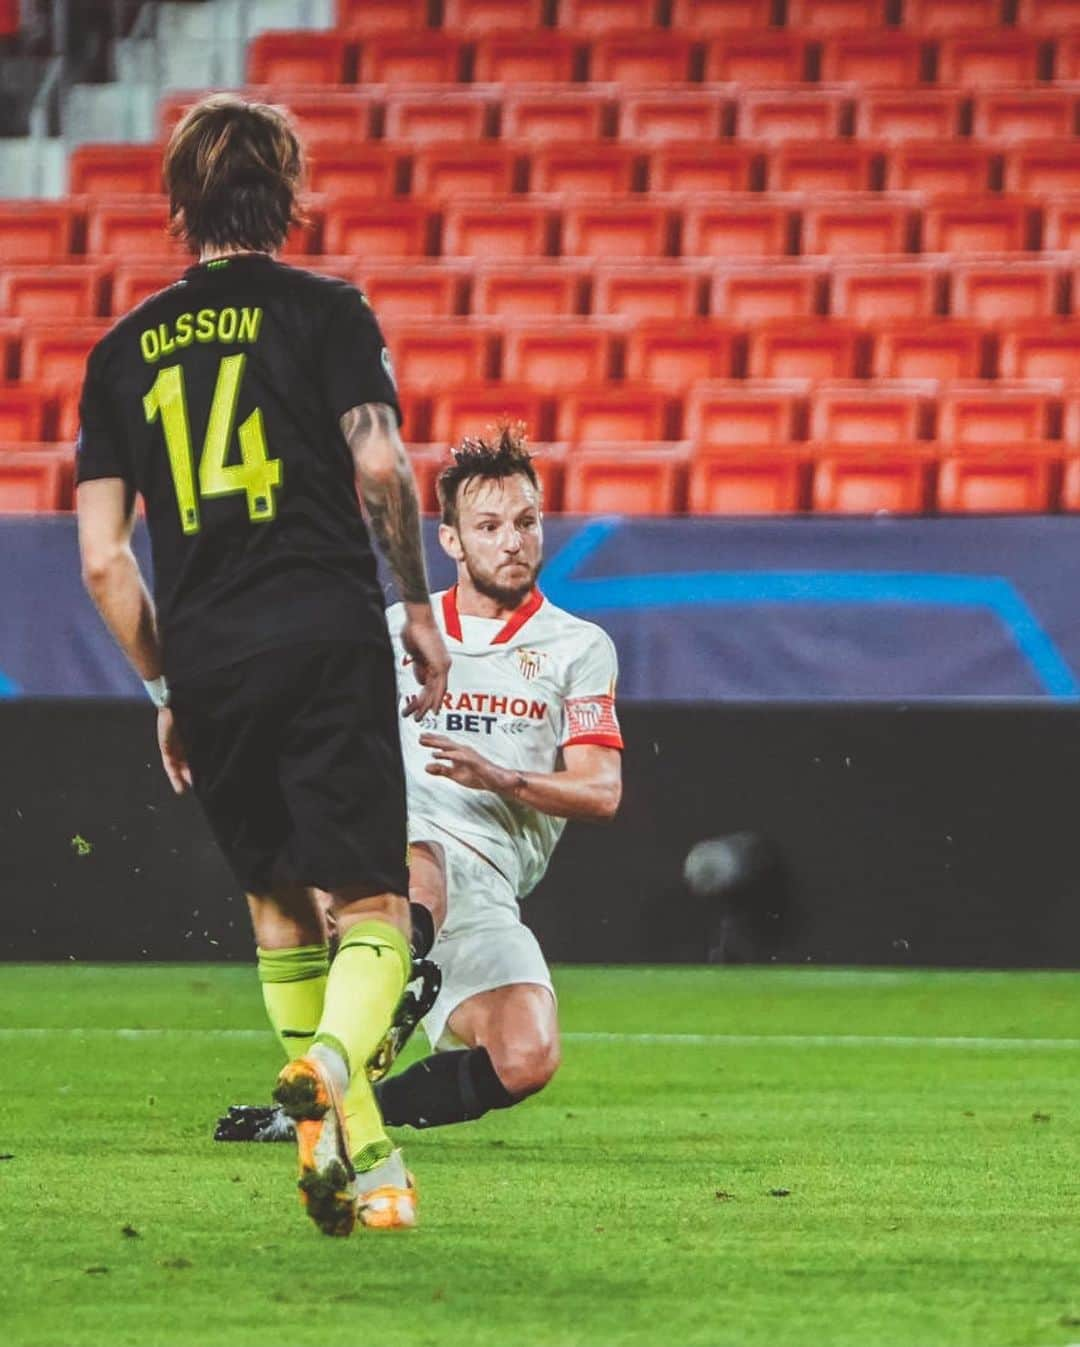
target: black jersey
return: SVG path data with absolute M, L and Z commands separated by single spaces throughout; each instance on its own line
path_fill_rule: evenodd
M 354 463 L 338 422 L 346 410 L 363 403 L 388 403 L 400 415 L 390 359 L 374 315 L 354 286 L 278 263 L 264 255 L 243 255 L 192 266 L 177 284 L 151 297 L 114 326 L 89 357 L 80 410 L 77 481 L 118 477 L 143 496 L 149 528 L 165 671 L 172 678 L 219 668 L 260 652 L 306 639 L 388 639 L 374 557 L 356 496 Z

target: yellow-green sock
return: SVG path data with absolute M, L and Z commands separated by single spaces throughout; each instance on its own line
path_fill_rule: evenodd
M 329 966 L 329 950 L 326 944 L 274 950 L 257 949 L 258 969 L 267 1014 L 287 1057 L 291 1059 L 304 1055 L 312 1044 L 322 1016 Z
M 365 1065 L 387 1031 L 405 986 L 411 966 L 410 950 L 403 934 L 387 922 L 371 918 L 354 924 L 343 936 L 328 979 L 323 1013 L 315 1040 L 342 1056 L 351 1076 L 345 1101 L 352 1158 L 358 1173 L 370 1169 L 388 1157 L 394 1147 L 387 1136 L 375 1098 L 366 1077 Z

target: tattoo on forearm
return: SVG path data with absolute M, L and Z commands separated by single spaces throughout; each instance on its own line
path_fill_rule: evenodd
M 351 409 L 341 418 L 341 427 L 352 452 L 363 501 L 379 546 L 394 573 L 401 599 L 407 602 L 425 602 L 429 593 L 420 526 L 420 514 L 413 476 L 397 428 L 392 410 L 384 404 L 365 404 Z M 394 455 L 396 470 L 392 473 L 365 471 L 365 450 L 376 440 L 383 440 L 383 448 Z

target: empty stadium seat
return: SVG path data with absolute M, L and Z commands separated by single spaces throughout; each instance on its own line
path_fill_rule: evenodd
M 391 31 L 410 31 L 423 28 L 427 25 L 428 7 L 427 0 L 337 0 L 337 29 L 347 36 L 366 37 L 376 33 Z
M 904 0 L 903 23 L 906 31 L 926 36 L 968 32 L 980 29 L 994 29 L 1002 18 L 1001 0 Z
M 616 82 L 622 88 L 679 84 L 690 79 L 692 45 L 689 39 L 677 33 L 645 29 L 613 33 L 592 42 L 589 70 L 591 80 Z
M 690 461 L 687 506 L 689 513 L 699 515 L 766 515 L 795 513 L 801 509 L 806 469 L 805 455 L 796 451 L 765 448 L 749 454 L 730 450 L 696 452 Z
M 781 30 L 768 30 L 763 24 L 760 30 L 732 30 L 711 38 L 706 44 L 704 75 L 706 81 L 730 81 L 742 84 L 797 84 L 805 78 L 807 63 L 807 40 L 802 34 Z
M 444 0 L 443 23 L 446 29 L 474 35 L 500 30 L 526 30 L 540 28 L 544 21 L 544 0 Z
M 91 350 L 108 329 L 108 323 L 85 321 L 81 322 L 38 322 L 27 326 L 23 337 L 21 375 L 27 383 L 55 392 L 60 398 L 57 435 L 61 440 L 73 439 L 78 429 L 78 396 L 84 379 L 86 362 Z
M 613 103 L 609 93 L 594 89 L 577 90 L 553 86 L 549 88 L 529 88 L 507 89 L 502 102 L 501 135 L 507 141 L 558 142 L 586 142 L 599 140 L 607 133 L 613 112 Z
M 406 447 L 417 489 L 417 495 L 421 512 L 428 515 L 439 513 L 436 483 L 439 474 L 448 464 L 449 456 L 446 444 L 425 445 L 408 443 Z
M 673 141 L 697 144 L 701 150 L 726 150 L 737 154 L 739 146 L 726 145 L 722 147 L 713 143 L 723 134 L 732 101 L 727 91 L 699 88 L 673 90 L 629 91 L 619 99 L 618 134 L 621 139 L 637 146 L 660 145 Z M 723 183 L 716 183 L 710 190 L 722 189 Z
M 466 45 L 460 37 L 448 33 L 425 31 L 419 32 L 404 31 L 385 33 L 365 39 L 361 45 L 359 59 L 359 81 L 365 85 L 385 85 L 397 88 L 414 85 L 453 84 L 461 80 Z M 477 81 L 496 78 L 476 73 Z
M 482 36 L 476 43 L 473 74 L 476 81 L 507 85 L 536 84 L 569 82 L 574 78 L 581 56 L 581 45 L 573 36 L 550 30 L 533 31 L 501 31 Z
M 1043 223 L 1043 247 L 1048 250 L 1069 251 L 1080 251 L 1080 195 L 1074 194 L 1066 197 L 1052 196 L 1044 201 L 1042 209 Z
M 678 262 L 662 262 L 639 264 L 632 261 L 608 263 L 600 261 L 593 270 L 592 310 L 595 314 L 641 318 L 692 318 L 700 312 L 704 273 L 701 269 Z
M 718 268 L 713 272 L 709 297 L 709 311 L 715 316 L 738 324 L 749 325 L 772 319 L 809 317 L 819 310 L 823 278 L 820 267 L 797 262 L 789 264 L 742 265 L 736 264 Z
M 1054 42 L 1054 79 L 1059 82 L 1073 82 L 1080 81 L 1080 33 L 1074 27 L 1062 33 Z
M 849 262 L 838 260 L 832 264 L 829 309 L 832 314 L 863 324 L 895 319 L 929 317 L 938 311 L 942 281 L 940 265 L 919 259 L 883 258 Z
M 557 263 L 547 264 L 532 262 L 526 267 L 504 263 L 480 263 L 475 269 L 472 290 L 471 311 L 478 315 L 510 317 L 561 317 L 577 314 L 584 310 L 584 295 L 588 273 L 586 267 Z
M 1064 461 L 1061 482 L 1060 506 L 1062 510 L 1070 513 L 1080 511 L 1080 455 L 1066 454 Z
M 25 443 L 37 443 L 47 439 L 49 428 L 47 423 L 50 410 L 50 397 L 46 390 L 21 384 L 0 384 L 0 444 Z
M 1005 185 L 1007 190 L 1055 196 L 1067 193 L 1080 192 L 1080 140 L 1061 140 L 1014 147 L 1005 157 Z
M 772 0 L 672 0 L 671 24 L 674 29 L 691 31 L 696 35 L 709 35 L 730 30 L 746 30 L 765 27 L 772 21 Z
M 693 318 L 689 319 L 656 319 L 639 323 L 631 329 L 626 338 L 625 373 L 627 378 L 684 393 L 699 381 L 729 378 L 732 374 L 737 332 L 718 319 Z
M 692 141 L 675 141 L 652 150 L 648 157 L 648 185 L 651 192 L 711 193 L 716 192 L 741 192 L 749 190 L 757 156 L 753 151 L 738 145 Z
M 962 386 L 944 388 L 938 399 L 937 438 L 942 442 L 958 446 L 975 445 L 1012 445 L 1046 440 L 1049 432 L 1049 417 L 1052 399 L 1046 392 L 1039 390 L 976 385 Z
M 1038 76 L 1039 43 L 1035 38 L 1017 31 L 998 29 L 998 30 L 943 36 L 938 44 L 938 83 L 974 90 L 997 86 L 1017 86 L 1035 81 Z
M 1031 446 L 1021 446 L 1012 452 L 1003 449 L 990 452 L 966 450 L 961 454 L 946 454 L 941 458 L 937 489 L 937 508 L 940 513 L 1036 513 L 1049 511 L 1053 502 L 1053 479 L 1057 456 L 1040 453 Z
M 486 136 L 493 117 L 494 105 L 489 95 L 482 86 L 433 92 L 417 90 L 388 94 L 385 101 L 384 133 L 387 140 L 410 143 L 414 148 L 436 142 L 456 141 L 472 146 Z
M 888 21 L 888 9 L 887 0 L 787 0 L 787 25 L 792 28 L 812 30 L 816 33 L 847 30 L 882 28 Z
M 68 451 L 38 451 L 20 450 L 12 453 L 0 451 L 0 514 L 56 511 L 70 506 L 70 490 L 67 484 L 68 474 L 65 470 L 65 459 L 69 457 Z
M 800 398 L 791 385 L 747 381 L 698 383 L 688 394 L 685 405 L 684 436 L 696 446 L 739 449 L 754 445 L 782 445 L 794 439 Z
M 160 193 L 162 185 L 162 147 L 158 145 L 109 144 L 82 144 L 72 151 L 69 160 L 69 191 L 73 194 L 102 195 L 131 195 Z
M 398 380 L 403 388 L 418 392 L 483 381 L 492 374 L 494 330 L 485 323 L 468 319 L 436 321 L 409 319 L 395 319 L 384 324 Z
M 436 202 L 444 202 L 471 196 L 497 198 L 514 192 L 517 157 L 513 150 L 499 143 L 455 143 L 422 146 L 416 153 L 413 165 L 412 193 L 415 198 Z
M 250 84 L 297 85 L 340 84 L 346 80 L 347 39 L 339 32 L 306 30 L 261 32 L 250 41 L 247 48 L 247 79 Z
M 844 382 L 819 384 L 810 394 L 809 436 L 812 441 L 853 445 L 902 444 L 919 439 L 928 421 L 928 402 L 925 390 L 915 385 L 880 385 Z
M 860 514 L 869 515 L 884 513 L 914 514 L 923 512 L 928 504 L 933 455 L 922 445 L 859 446 L 851 444 L 831 449 L 816 447 L 811 493 L 811 509 L 817 513 Z
M 567 30 L 592 34 L 607 33 L 637 29 L 649 29 L 653 27 L 655 15 L 655 0 L 559 0 L 557 11 L 559 27 Z
M 924 57 L 922 42 L 916 37 L 890 29 L 875 31 L 838 33 L 827 35 L 821 45 L 820 79 L 830 82 L 849 82 L 872 87 L 908 89 L 921 83 Z
M 181 243 L 168 233 L 168 213 L 166 203 L 158 197 L 139 199 L 91 202 L 87 214 L 87 253 L 93 257 L 108 255 L 139 255 L 181 259 L 188 257 Z
M 71 206 L 66 203 L 30 200 L 0 201 L 0 266 L 23 262 L 38 263 L 65 261 L 72 249 L 75 217 Z
M 1015 22 L 1022 30 L 1052 34 L 1065 34 L 1080 28 L 1080 2 L 1076 0 L 1017 0 Z
M 349 197 L 382 200 L 395 194 L 402 157 L 397 148 L 382 142 L 342 145 L 324 145 L 315 148 L 309 157 L 308 181 L 312 191 L 328 197 Z
M 0 269 L 0 315 L 27 319 L 77 319 L 92 318 L 100 312 L 104 283 L 109 271 L 102 266 L 61 264 L 50 266 L 16 266 Z
M 932 141 L 907 141 L 890 149 L 885 155 L 885 186 L 887 190 L 907 190 L 920 192 L 925 195 L 946 194 L 956 195 L 963 194 L 982 195 L 990 190 L 994 155 L 989 148 L 964 142 Z
M 1011 257 L 998 260 L 954 263 L 950 269 L 950 313 L 954 316 L 989 325 L 1031 318 L 1049 318 L 1059 312 L 1061 306 L 1062 278 L 1056 263 L 1046 260 L 1019 260 Z
M 576 197 L 612 198 L 623 199 L 633 187 L 637 155 L 630 147 L 610 143 L 598 142 L 590 144 L 551 145 L 534 149 L 531 158 L 530 186 L 532 191 L 563 194 L 569 199 Z
M 642 388 L 625 384 L 571 392 L 560 398 L 556 412 L 555 436 L 557 440 L 576 445 L 598 443 L 663 441 L 667 436 L 671 404 L 666 395 L 652 388 Z
M 0 383 L 7 379 L 16 378 L 24 326 L 22 320 L 0 317 Z
M 464 435 L 477 436 L 502 420 L 525 423 L 530 439 L 543 438 L 546 430 L 547 413 L 543 396 L 533 390 L 504 383 L 467 386 L 437 393 L 432 400 L 431 432 L 433 440 L 445 444 L 458 443 Z
M 183 260 L 172 261 L 159 259 L 141 260 L 130 260 L 120 257 L 115 260 L 112 284 L 111 313 L 115 316 L 121 316 L 152 295 L 174 283 L 181 277 L 184 266 Z
M 537 390 L 558 391 L 581 385 L 602 385 L 611 376 L 613 359 L 613 329 L 598 320 L 582 319 L 562 319 L 557 325 L 545 319 L 506 321 L 503 326 L 502 353 L 502 374 L 505 379 Z
M 831 255 L 840 257 L 863 254 L 892 254 L 906 252 L 910 245 L 913 226 L 913 215 L 909 205 L 865 193 L 860 199 L 831 202 L 810 202 L 802 212 L 801 242 L 800 251 L 806 255 Z
M 932 320 L 911 320 L 891 322 L 873 337 L 871 371 L 874 378 L 951 380 L 978 378 L 982 372 L 984 339 L 981 329 L 966 323 L 945 319 Z
M 431 251 L 435 219 L 427 209 L 413 202 L 379 202 L 363 199 L 352 201 L 346 199 L 330 203 L 326 212 L 323 235 L 324 252 L 337 255 L 353 254 L 359 259 L 423 256 Z
M 815 380 L 855 377 L 859 340 L 857 330 L 844 322 L 825 319 L 773 321 L 751 331 L 747 337 L 748 353 L 747 367 L 750 378 L 769 379 L 808 379 Z
M 555 216 L 550 208 L 535 203 L 487 201 L 459 201 L 446 204 L 443 215 L 442 253 L 451 256 L 470 256 L 488 260 L 537 257 L 550 253 Z
M 766 157 L 766 187 L 772 191 L 789 191 L 813 193 L 828 192 L 855 192 L 870 189 L 876 155 L 872 148 L 849 141 L 815 141 L 806 142 L 789 142 L 770 151 Z
M 964 98 L 957 91 L 926 88 L 908 91 L 874 90 L 860 91 L 855 100 L 855 133 L 860 140 L 898 143 L 908 140 L 950 140 L 958 134 Z
M 990 144 L 998 146 L 1006 142 L 1072 137 L 1075 129 L 1076 98 L 1074 94 L 1050 89 L 976 91 L 972 101 L 972 134 Z
M 684 257 L 761 257 L 782 255 L 788 251 L 793 229 L 793 213 L 790 207 L 747 197 L 718 198 L 711 201 L 690 196 L 682 216 L 681 252 Z
M 565 465 L 563 507 L 569 513 L 595 514 L 612 513 L 659 515 L 676 513 L 681 507 L 685 474 L 685 454 L 668 451 L 629 454 L 615 449 L 615 452 L 583 451 L 568 456 Z
M 287 103 L 290 114 L 308 150 L 319 144 L 361 141 L 371 136 L 374 112 L 382 105 L 382 92 L 368 93 L 351 86 L 326 86 L 314 89 L 298 86 L 287 90 Z M 187 92 L 166 96 L 159 104 L 159 119 L 163 138 L 167 138 L 177 121 L 196 102 L 199 95 Z M 246 90 L 247 96 L 272 103 L 282 101 L 280 93 L 272 86 L 254 86 Z
M 1041 320 L 1015 324 L 1000 334 L 998 350 L 998 377 L 1010 379 L 1061 379 L 1073 383 L 1080 382 L 1080 324 L 1063 320 Z
M 564 255 L 603 258 L 631 258 L 662 257 L 670 251 L 671 221 L 669 212 L 663 207 L 647 202 L 638 202 L 627 199 L 618 203 L 601 203 L 586 205 L 569 205 L 563 213 L 562 222 L 561 250 Z
M 737 110 L 737 133 L 742 139 L 780 142 L 787 140 L 832 140 L 843 134 L 845 110 L 848 102 L 848 94 L 833 90 L 817 89 L 755 89 L 751 87 L 739 91 Z
M 1031 214 L 1029 204 L 1022 200 L 990 197 L 976 198 L 959 197 L 947 200 L 939 198 L 929 203 L 922 214 L 922 248 L 924 252 L 938 252 L 955 254 L 1012 252 L 1028 249 L 1031 241 Z
M 1064 411 L 1062 421 L 1062 438 L 1069 450 L 1076 450 L 1080 445 L 1080 392 L 1072 392 L 1064 398 Z
M 398 318 L 451 317 L 460 310 L 465 282 L 464 274 L 454 267 L 436 263 L 387 263 L 367 265 L 363 259 L 353 259 L 353 272 L 379 318 L 394 319 Z

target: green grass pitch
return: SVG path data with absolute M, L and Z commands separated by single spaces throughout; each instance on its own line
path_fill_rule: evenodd
M 460 1128 L 402 1136 L 421 1188 L 421 1227 L 413 1232 L 326 1240 L 304 1219 L 295 1197 L 291 1147 L 212 1144 L 210 1126 L 222 1105 L 267 1099 L 278 1061 L 252 970 L 226 966 L 72 966 L 6 966 L 0 976 L 0 1245 L 0 1333 L 11 1347 L 281 1347 L 818 1347 L 1058 1347 L 1080 1339 L 1080 975 L 785 970 L 563 968 L 557 975 L 566 1040 L 564 1068 L 550 1090 L 522 1107 Z

